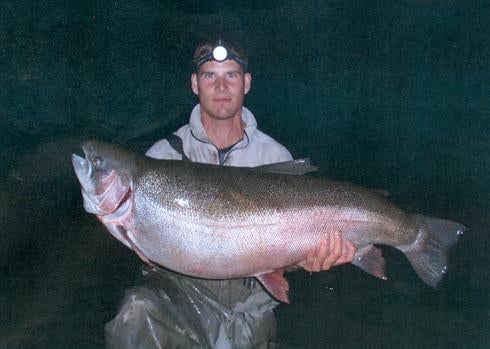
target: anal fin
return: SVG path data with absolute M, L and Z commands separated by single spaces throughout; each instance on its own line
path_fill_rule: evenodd
M 381 250 L 373 245 L 367 245 L 355 253 L 354 259 L 352 263 L 364 271 L 383 280 L 387 279 L 384 272 L 385 266 L 385 261 Z
M 283 277 L 284 271 L 283 269 L 277 269 L 270 273 L 258 275 L 256 277 L 271 295 L 278 300 L 285 303 L 289 304 L 288 291 L 289 293 L 289 285 L 287 280 Z

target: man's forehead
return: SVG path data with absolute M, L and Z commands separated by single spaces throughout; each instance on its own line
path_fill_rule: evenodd
M 243 73 L 243 68 L 236 61 L 232 60 L 228 60 L 221 62 L 213 61 L 209 61 L 202 64 L 199 70 L 199 73 L 208 72 L 229 72 L 233 71 L 241 73 Z

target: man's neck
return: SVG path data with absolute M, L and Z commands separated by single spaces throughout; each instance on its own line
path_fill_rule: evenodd
M 230 119 L 222 120 L 201 116 L 202 122 L 207 135 L 210 140 L 218 149 L 222 149 L 230 146 L 238 142 L 243 138 L 245 125 L 241 118 L 241 115 L 238 115 Z

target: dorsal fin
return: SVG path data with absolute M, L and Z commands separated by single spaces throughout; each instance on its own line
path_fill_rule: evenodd
M 298 175 L 302 175 L 311 172 L 317 171 L 319 169 L 315 166 L 311 165 L 309 158 L 300 158 L 298 159 L 276 163 L 259 166 L 254 168 L 259 171 L 282 174 Z

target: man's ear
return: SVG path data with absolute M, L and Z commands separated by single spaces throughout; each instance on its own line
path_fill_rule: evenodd
M 191 84 L 192 90 L 197 96 L 199 93 L 198 86 L 198 82 L 197 80 L 198 78 L 196 73 L 192 73 L 191 78 Z
M 250 91 L 251 85 L 252 77 L 250 73 L 245 73 L 244 78 L 244 94 L 246 94 Z

